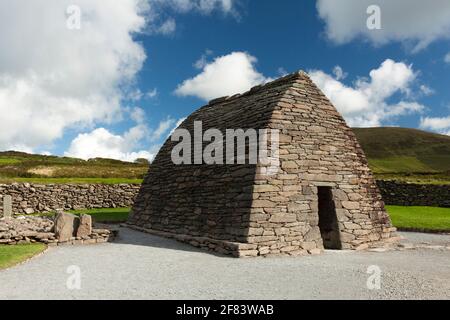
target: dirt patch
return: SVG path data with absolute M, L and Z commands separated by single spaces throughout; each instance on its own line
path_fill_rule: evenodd
M 42 176 L 51 177 L 54 175 L 56 168 L 52 167 L 36 167 L 38 168 L 33 168 L 28 170 L 28 173 L 32 173 L 33 174 Z

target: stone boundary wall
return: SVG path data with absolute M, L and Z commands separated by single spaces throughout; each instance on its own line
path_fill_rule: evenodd
M 121 184 L 113 185 L 91 184 L 51 184 L 47 185 L 22 183 L 16 183 L 12 184 L 0 184 L 0 217 L 3 213 L 3 195 L 11 195 L 13 199 L 13 214 L 29 214 L 37 212 L 50 212 L 59 209 L 69 210 L 74 209 L 81 209 L 127 207 L 132 206 L 140 188 L 140 184 Z M 421 206 L 433 206 L 450 207 L 450 185 L 422 185 L 391 181 L 384 181 L 378 180 L 377 183 L 386 204 L 390 205 Z
M 45 184 L 14 183 L 12 184 L 0 184 L 0 216 L 3 216 L 3 196 L 8 195 L 12 195 L 12 202 L 13 214 L 26 214 L 52 212 L 61 209 L 65 210 L 103 208 L 128 207 L 132 206 L 140 188 L 140 184 L 117 184 L 113 185 L 93 184 Z
M 450 207 L 450 185 L 423 185 L 392 181 L 382 181 L 378 180 L 377 184 L 382 194 L 385 203 L 388 205 L 417 206 L 429 206 Z

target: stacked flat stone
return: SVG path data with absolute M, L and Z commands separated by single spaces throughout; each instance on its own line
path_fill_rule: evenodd
M 128 225 L 139 230 L 180 240 L 195 246 L 240 257 L 249 256 L 319 254 L 324 248 L 319 226 L 318 203 L 318 186 L 332 187 L 342 249 L 361 249 L 378 246 L 395 240 L 395 231 L 384 208 L 384 204 L 363 152 L 354 134 L 331 103 L 304 72 L 297 72 L 262 86 L 256 87 L 244 94 L 214 100 L 194 113 L 181 124 L 180 128 L 188 129 L 193 136 L 194 121 L 202 121 L 204 131 L 211 128 L 219 129 L 225 135 L 225 129 L 280 129 L 280 157 L 281 167 L 276 175 L 265 175 L 267 167 L 262 165 L 175 165 L 171 160 L 171 152 L 176 143 L 168 140 L 164 145 L 150 167 L 128 221 Z
M 413 183 L 409 183 L 398 181 L 377 181 L 377 184 L 383 196 L 385 203 L 389 205 L 414 206 L 427 206 L 450 207 L 450 185 L 426 184 L 422 185 Z
M 3 194 L 12 196 L 12 210 L 14 214 L 27 214 L 53 212 L 59 209 L 68 210 L 102 208 L 131 207 L 138 193 L 140 186 L 139 184 L 117 184 L 113 185 L 97 184 L 41 184 L 20 183 L 0 184 L 0 202 Z M 0 216 L 2 216 L 4 207 L 0 206 Z
M 117 236 L 118 231 L 102 228 L 92 228 L 89 224 L 90 218 L 82 217 L 76 229 L 74 231 L 74 225 L 69 226 L 69 235 L 62 236 L 55 229 L 55 223 L 53 218 L 43 217 L 23 216 L 19 216 L 15 218 L 0 218 L 0 245 L 11 245 L 33 243 L 44 243 L 50 246 L 63 245 L 77 245 L 103 243 L 111 241 Z M 81 226 L 82 232 L 78 232 Z
M 55 240 L 55 234 L 52 232 L 54 224 L 53 220 L 49 218 L 33 217 L 22 217 L 20 218 L 4 218 L 0 219 L 0 244 L 21 244 L 33 242 L 41 242 L 49 240 Z

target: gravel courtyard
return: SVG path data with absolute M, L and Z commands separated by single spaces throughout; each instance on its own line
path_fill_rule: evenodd
M 51 248 L 43 254 L 23 264 L 7 270 L 0 271 L 0 299 L 450 299 L 450 236 L 409 233 L 403 233 L 406 248 L 400 251 L 370 252 L 327 251 L 324 255 L 304 257 L 237 259 L 213 255 L 177 242 L 121 228 L 120 237 L 116 242 L 101 245 Z M 368 267 L 375 265 L 381 269 L 381 290 L 371 290 L 367 289 L 367 281 L 370 276 L 367 272 Z M 69 266 L 75 266 L 81 271 L 81 289 L 68 289 L 66 284 L 74 269 Z M 407 249 L 412 243 L 416 249 Z

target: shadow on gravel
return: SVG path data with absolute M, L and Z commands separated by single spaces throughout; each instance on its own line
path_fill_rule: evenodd
M 116 227 L 119 231 L 118 235 L 112 243 L 124 244 L 157 248 L 174 250 L 181 251 L 194 252 L 204 254 L 212 255 L 217 257 L 234 259 L 230 256 L 222 255 L 216 252 L 208 251 L 200 249 L 184 243 L 179 242 L 175 240 L 148 234 L 123 227 L 118 228 Z

